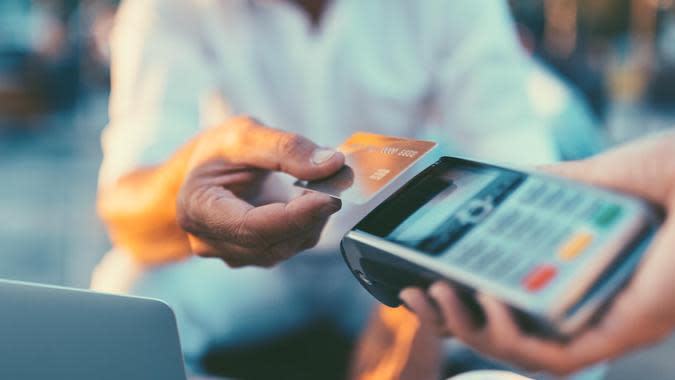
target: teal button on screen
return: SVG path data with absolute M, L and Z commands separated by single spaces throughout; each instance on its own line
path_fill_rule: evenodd
M 622 210 L 620 206 L 614 204 L 610 204 L 605 206 L 594 216 L 593 221 L 597 226 L 602 227 L 608 227 L 617 220 L 620 215 Z

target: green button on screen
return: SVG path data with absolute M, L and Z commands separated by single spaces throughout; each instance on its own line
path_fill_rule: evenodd
M 600 227 L 608 227 L 617 220 L 620 215 L 622 210 L 620 206 L 613 204 L 611 204 L 604 207 L 594 216 L 593 220 L 596 225 Z

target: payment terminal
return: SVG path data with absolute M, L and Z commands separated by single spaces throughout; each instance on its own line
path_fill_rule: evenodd
M 543 174 L 524 172 L 457 158 L 443 157 L 415 177 L 361 220 L 341 241 L 342 253 L 350 269 L 361 284 L 382 303 L 394 307 L 400 305 L 398 291 L 407 286 L 426 286 L 441 278 L 452 284 L 468 307 L 480 318 L 481 311 L 473 296 L 477 291 L 489 294 L 508 305 L 521 328 L 528 333 L 565 339 L 590 322 L 628 279 L 638 264 L 645 247 L 660 221 L 660 211 L 644 201 L 630 196 Z

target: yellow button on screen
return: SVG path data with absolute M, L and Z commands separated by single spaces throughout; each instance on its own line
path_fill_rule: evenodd
M 581 254 L 589 245 L 593 239 L 593 235 L 587 232 L 582 232 L 574 235 L 565 243 L 562 246 L 559 251 L 559 257 L 564 260 L 571 260 L 575 258 Z

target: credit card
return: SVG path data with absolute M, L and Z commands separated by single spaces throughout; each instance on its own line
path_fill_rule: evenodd
M 336 149 L 344 153 L 346 159 L 345 166 L 338 172 L 332 176 L 317 181 L 297 181 L 294 185 L 302 188 L 327 194 L 331 196 L 351 203 L 364 204 L 374 197 L 385 187 L 428 153 L 438 144 L 434 142 L 417 140 L 387 136 L 363 132 L 357 132 L 347 139 Z

